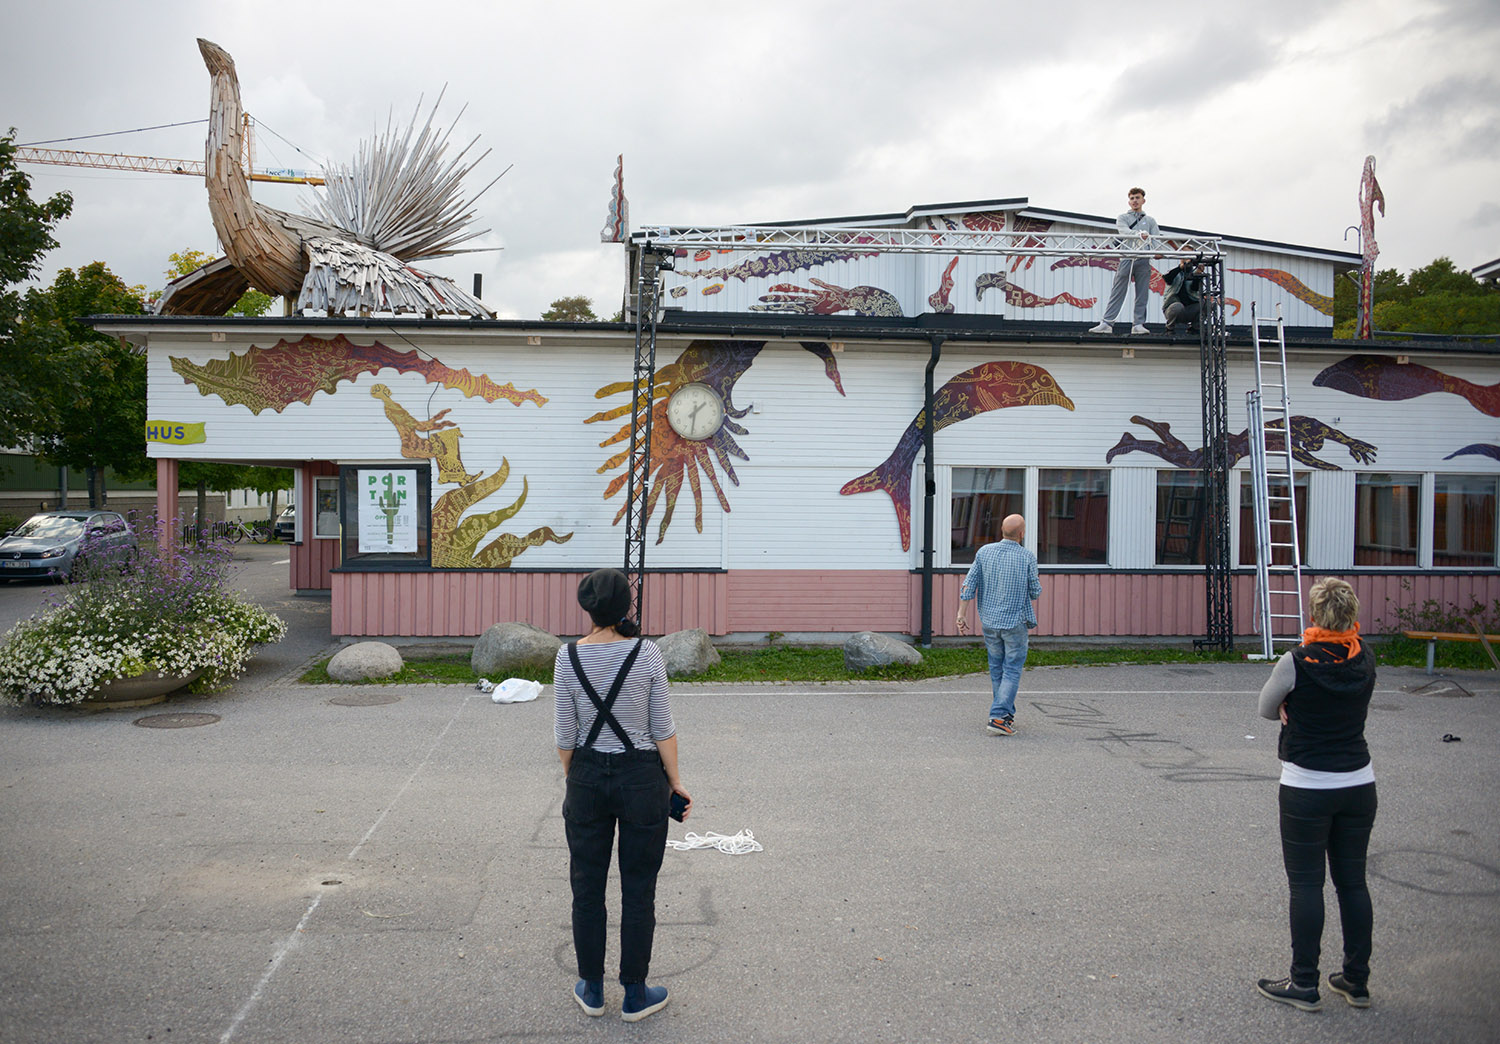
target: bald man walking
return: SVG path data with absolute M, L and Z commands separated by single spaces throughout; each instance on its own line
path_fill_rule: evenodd
M 986 729 L 990 733 L 1005 736 L 1014 735 L 1015 700 L 1028 649 L 1028 628 L 1037 626 L 1033 605 L 1041 592 L 1036 556 L 1024 547 L 1025 520 L 1015 513 L 1002 520 L 1002 540 L 981 546 L 961 587 L 956 626 L 960 635 L 969 633 L 966 602 L 978 598 L 978 615 L 988 655 L 993 698 Z

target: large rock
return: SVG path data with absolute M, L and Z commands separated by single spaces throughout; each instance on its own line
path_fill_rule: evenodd
M 520 667 L 544 670 L 552 668 L 558 650 L 563 643 L 549 632 L 523 622 L 501 622 L 491 626 L 476 642 L 471 655 L 471 669 L 481 677 L 507 676 Z
M 922 662 L 922 656 L 915 648 L 901 641 L 876 632 L 864 631 L 853 635 L 843 644 L 846 670 L 858 671 L 894 663 L 917 664 Z
M 330 677 L 337 681 L 348 682 L 388 678 L 400 672 L 404 666 L 402 658 L 398 651 L 388 643 L 370 641 L 349 645 L 338 652 L 329 662 L 327 670 Z
M 720 663 L 722 658 L 713 645 L 707 632 L 702 629 L 689 629 L 668 634 L 657 641 L 665 662 L 669 677 L 679 677 L 700 673 Z

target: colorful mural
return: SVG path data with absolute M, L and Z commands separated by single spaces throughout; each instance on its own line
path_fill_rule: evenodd
M 1014 406 L 1057 405 L 1071 411 L 1075 406 L 1046 370 L 1028 363 L 1012 361 L 992 361 L 962 372 L 945 383 L 934 395 L 935 432 L 985 413 Z M 879 491 L 884 492 L 891 498 L 895 511 L 903 550 L 909 549 L 911 532 L 910 507 L 911 469 L 923 442 L 925 407 L 913 418 L 888 458 L 873 470 L 846 483 L 839 491 L 843 496 Z
M 383 401 L 385 415 L 397 432 L 403 458 L 435 460 L 439 466 L 439 483 L 458 483 L 458 487 L 439 496 L 432 506 L 430 536 L 432 566 L 436 568 L 506 568 L 525 550 L 546 543 L 566 543 L 573 533 L 559 535 L 550 527 L 540 527 L 525 535 L 501 534 L 480 548 L 480 542 L 496 528 L 519 512 L 526 502 L 530 490 L 525 478 L 519 499 L 504 507 L 463 519 L 463 513 L 498 490 L 507 481 L 511 466 L 503 457 L 499 468 L 489 476 L 467 472 L 460 460 L 458 442 L 463 433 L 445 417 L 450 411 L 445 409 L 425 421 L 419 421 L 395 400 L 387 386 L 378 384 L 371 387 L 371 396 Z
M 818 289 L 787 284 L 776 284 L 770 287 L 770 292 L 759 298 L 765 304 L 748 306 L 750 311 L 759 311 L 825 315 L 852 310 L 856 315 L 871 316 L 900 317 L 904 314 L 896 297 L 883 289 L 869 286 L 842 287 L 816 279 L 809 279 Z
M 1332 317 L 1334 310 L 1334 297 L 1318 293 L 1289 273 L 1282 270 L 1270 269 L 1229 269 L 1233 272 L 1255 276 L 1269 280 L 1321 313 Z
M 1099 257 L 1075 256 L 1057 260 L 1051 266 L 1052 270 L 1073 267 L 1094 267 L 1106 270 L 1113 274 L 1117 269 L 1119 260 Z M 1166 286 L 1164 277 L 1152 267 L 1149 288 L 1152 293 L 1159 295 L 1165 294 Z M 1231 298 L 1226 298 L 1225 303 L 1231 315 L 1237 315 L 1242 309 L 1241 301 Z
M 766 278 L 837 262 L 879 256 L 879 251 L 850 251 L 795 249 L 770 253 L 759 257 L 750 258 L 728 267 L 680 271 L 675 274 L 683 278 L 736 279 L 743 281 L 753 278 Z M 695 256 L 695 260 L 706 260 L 709 255 L 705 250 Z M 679 256 L 686 256 L 687 251 L 681 249 L 674 252 Z
M 183 358 L 169 357 L 170 367 L 204 396 L 216 395 L 229 405 L 244 405 L 255 415 L 269 408 L 279 413 L 295 401 L 310 404 L 317 391 L 333 394 L 338 384 L 385 368 L 422 375 L 428 383 L 436 383 L 470 397 L 478 396 L 491 403 L 503 399 L 517 405 L 529 400 L 540 406 L 548 400 L 535 390 L 520 392 L 512 384 L 496 385 L 488 376 L 448 367 L 435 359 L 420 357 L 415 350 L 401 354 L 377 342 L 367 346 L 356 345 L 342 335 L 329 339 L 307 336 L 295 342 L 280 340 L 271 348 L 252 346 L 245 353 L 199 365 Z
M 654 513 L 658 499 L 665 493 L 664 513 L 659 524 L 657 543 L 661 543 L 667 532 L 685 478 L 694 497 L 696 531 L 703 532 L 703 505 L 700 469 L 713 488 L 723 512 L 731 508 L 712 461 L 716 458 L 732 484 L 740 484 L 730 459 L 750 460 L 733 436 L 749 434 L 737 421 L 749 412 L 750 407 L 734 408 L 732 397 L 734 385 L 764 348 L 765 341 L 695 341 L 673 362 L 658 368 L 653 390 L 650 455 L 653 474 L 646 509 L 647 522 Z M 718 428 L 705 439 L 687 439 L 677 433 L 666 416 L 672 394 L 690 384 L 703 384 L 713 390 L 723 404 L 723 418 Z M 627 465 L 633 401 L 587 417 L 584 424 L 627 418 L 626 423 L 599 444 L 601 448 L 623 443 L 628 447 L 607 459 L 597 470 L 600 475 Z M 825 343 L 803 342 L 801 347 L 822 360 L 826 374 L 840 394 L 844 394 L 835 356 Z M 634 389 L 631 380 L 604 385 L 594 395 L 600 399 Z M 623 470 L 607 483 L 603 498 L 613 497 L 625 487 L 628 476 Z M 613 521 L 618 524 L 630 506 L 622 503 Z
M 1353 437 L 1313 417 L 1294 415 L 1291 419 L 1291 446 L 1293 458 L 1308 468 L 1320 470 L 1343 470 L 1338 466 L 1314 456 L 1328 441 L 1345 446 L 1354 460 L 1360 463 L 1374 463 L 1378 447 Z M 1118 443 L 1105 454 L 1106 464 L 1123 453 L 1144 452 L 1157 456 L 1179 468 L 1200 470 L 1204 465 L 1204 449 L 1192 449 L 1171 433 L 1169 423 L 1135 415 L 1130 418 L 1131 423 L 1149 428 L 1161 441 L 1144 440 L 1125 431 Z M 1229 467 L 1248 456 L 1250 449 L 1248 428 L 1228 439 Z M 1273 452 L 1285 452 L 1284 437 L 1274 435 L 1267 438 L 1267 450 Z M 1267 427 L 1280 428 L 1281 421 L 1270 422 Z
M 279 413 L 295 401 L 310 404 L 317 391 L 333 395 L 339 383 L 385 369 L 420 374 L 426 381 L 493 403 L 502 400 L 518 406 L 528 401 L 540 407 L 548 401 L 540 392 L 499 385 L 486 375 L 457 370 L 414 351 L 399 353 L 377 342 L 369 346 L 356 345 L 341 335 L 330 339 L 307 336 L 293 343 L 282 340 L 270 348 L 252 346 L 245 353 L 199 365 L 182 358 L 169 357 L 171 368 L 205 395 L 217 395 L 228 405 L 243 405 L 256 415 L 268 408 Z M 508 461 L 489 477 L 466 471 L 458 448 L 462 433 L 444 409 L 423 422 L 397 402 L 387 384 L 372 385 L 371 396 L 382 402 L 384 414 L 399 436 L 401 457 L 436 461 L 439 483 L 456 483 L 459 487 L 440 496 L 431 508 L 431 565 L 441 568 L 476 567 L 505 568 L 524 550 L 548 542 L 565 543 L 573 534 L 559 535 L 547 526 L 522 536 L 503 534 L 481 547 L 482 538 L 523 507 L 529 494 L 524 478 L 522 495 L 509 506 L 461 520 L 462 513 L 495 492 L 509 477 Z
M 941 278 L 938 290 L 929 296 L 927 300 L 928 305 L 932 312 L 939 314 L 950 314 L 954 312 L 954 307 L 949 300 L 951 292 L 955 284 L 952 274 L 959 261 L 959 257 L 955 256 L 946 267 Z
M 1485 386 L 1443 373 L 1420 364 L 1399 362 L 1395 356 L 1357 354 L 1348 357 L 1324 369 L 1313 380 L 1313 384 L 1361 397 L 1385 401 L 1398 401 L 1441 392 L 1459 395 L 1487 416 L 1500 417 L 1500 384 Z
M 1003 271 L 983 273 L 976 278 L 975 287 L 975 299 L 981 301 L 986 290 L 999 289 L 1003 291 L 1007 304 L 1015 307 L 1028 308 L 1044 307 L 1061 302 L 1083 309 L 1091 309 L 1096 302 L 1097 298 L 1079 298 L 1064 292 L 1050 298 L 1043 298 L 1010 282 L 1007 274 Z

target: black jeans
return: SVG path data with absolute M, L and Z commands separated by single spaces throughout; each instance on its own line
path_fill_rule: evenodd
M 581 748 L 574 753 L 568 773 L 563 812 L 569 852 L 572 893 L 572 927 L 579 978 L 593 980 L 603 978 L 607 922 L 605 894 L 615 834 L 618 826 L 619 867 L 622 893 L 620 983 L 645 983 L 649 968 L 656 920 L 654 910 L 657 876 L 664 857 L 670 789 L 658 752 L 651 750 L 604 754 Z
M 1290 925 L 1292 945 L 1291 979 L 1300 987 L 1316 986 L 1324 917 L 1324 871 L 1325 859 L 1337 893 L 1343 936 L 1343 975 L 1355 986 L 1368 982 L 1373 916 L 1365 875 L 1367 848 L 1377 809 L 1376 784 L 1370 784 L 1330 790 L 1279 787 L 1280 825 L 1284 862 L 1290 890 Z

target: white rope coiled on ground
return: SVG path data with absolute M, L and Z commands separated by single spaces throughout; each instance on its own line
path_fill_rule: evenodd
M 754 839 L 753 832 L 746 828 L 733 836 L 710 832 L 700 835 L 689 831 L 681 841 L 670 839 L 666 842 L 669 847 L 681 851 L 709 848 L 713 848 L 730 855 L 740 855 L 763 851 L 763 846 Z

